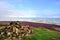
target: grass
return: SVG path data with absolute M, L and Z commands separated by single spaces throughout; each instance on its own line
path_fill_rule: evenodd
M 34 36 L 31 37 L 30 40 L 60 40 L 60 33 L 55 31 L 50 30 L 43 28 L 45 29 L 34 28 L 33 29 L 35 32 Z

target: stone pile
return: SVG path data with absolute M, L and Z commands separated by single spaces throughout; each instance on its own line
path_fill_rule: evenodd
M 4 38 L 6 40 L 22 40 L 22 37 L 30 37 L 31 36 L 33 31 L 32 32 L 32 28 L 27 25 L 21 25 L 21 23 L 17 21 L 18 22 L 12 22 L 7 26 L 2 29 L 0 29 L 0 38 Z

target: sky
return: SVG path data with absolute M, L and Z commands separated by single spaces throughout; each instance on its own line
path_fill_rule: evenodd
M 7 20 L 14 19 L 15 20 L 21 18 L 60 18 L 60 0 L 0 0 L 0 20 Z

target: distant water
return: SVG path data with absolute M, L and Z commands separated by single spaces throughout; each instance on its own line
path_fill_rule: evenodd
M 40 21 L 51 24 L 55 24 L 60 25 L 60 18 L 43 18 L 39 19 L 38 23 L 39 21 L 42 22 Z M 37 20 L 38 20 L 38 19 L 37 18 Z
M 41 23 L 46 23 L 53 24 L 60 25 L 60 18 L 24 18 L 26 19 L 22 18 L 25 20 L 29 20 Z

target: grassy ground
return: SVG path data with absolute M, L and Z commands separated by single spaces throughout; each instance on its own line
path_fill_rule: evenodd
M 23 40 L 60 40 L 60 32 L 50 30 L 43 28 L 44 29 L 40 28 L 33 28 L 34 34 L 32 37 L 28 38 L 25 38 L 24 36 Z M 4 40 L 2 39 L 0 38 L 0 40 Z
M 35 32 L 34 36 L 33 36 L 28 40 L 60 40 L 60 33 L 55 31 L 50 30 L 43 28 L 45 29 L 34 28 L 33 29 Z

